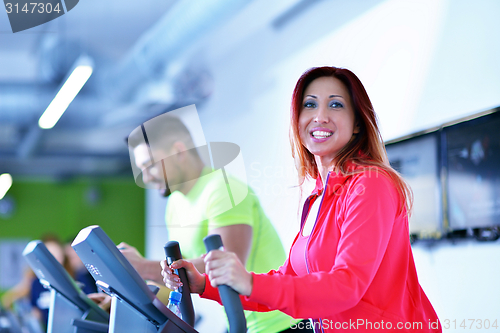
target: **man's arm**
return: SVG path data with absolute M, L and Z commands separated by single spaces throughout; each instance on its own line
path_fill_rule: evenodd
M 252 232 L 253 234 L 252 226 L 245 224 L 236 224 L 227 226 L 216 228 L 209 231 L 209 235 L 214 234 L 218 234 L 220 235 L 226 251 L 233 252 L 237 255 L 242 264 L 245 265 L 252 248 Z M 196 258 L 188 260 L 192 262 L 200 273 L 205 273 L 205 265 L 202 258 Z
M 149 260 L 143 257 L 136 248 L 131 246 L 126 243 L 122 242 L 117 247 L 126 258 L 131 264 L 139 273 L 142 278 L 146 280 L 151 280 L 163 285 L 163 279 L 161 275 L 161 267 L 159 261 Z

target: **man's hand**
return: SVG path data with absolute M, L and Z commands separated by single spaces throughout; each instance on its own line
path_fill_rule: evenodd
M 144 258 L 136 248 L 131 246 L 124 242 L 121 242 L 117 247 L 130 263 L 139 273 L 141 277 L 145 280 L 151 280 L 161 284 L 162 282 L 162 277 L 158 269 L 158 261 L 154 261 Z
M 87 297 L 96 303 L 100 308 L 109 313 L 110 311 L 112 297 L 104 293 L 92 293 L 87 295 Z

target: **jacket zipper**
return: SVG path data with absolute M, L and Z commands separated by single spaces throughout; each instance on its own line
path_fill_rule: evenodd
M 324 200 L 328 182 L 330 172 L 328 172 L 327 177 L 324 188 L 323 189 L 322 196 L 319 208 L 318 209 L 318 213 L 316 217 L 315 222 L 307 240 L 305 249 L 304 253 L 307 273 L 310 274 L 309 268 L 308 265 L 308 260 L 307 251 L 311 236 L 312 235 L 318 220 L 319 213 L 321 209 L 323 201 Z M 320 332 L 324 333 L 323 327 L 322 326 L 322 322 L 321 318 L 318 318 L 319 322 Z M 315 320 L 313 320 L 313 328 L 316 333 L 316 329 Z M 309 206 L 308 209 L 309 211 Z

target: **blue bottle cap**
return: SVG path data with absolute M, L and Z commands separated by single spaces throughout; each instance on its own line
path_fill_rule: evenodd
M 173 300 L 177 302 L 180 302 L 181 298 L 182 298 L 182 294 L 180 292 L 176 291 L 171 291 L 169 297 L 170 300 Z

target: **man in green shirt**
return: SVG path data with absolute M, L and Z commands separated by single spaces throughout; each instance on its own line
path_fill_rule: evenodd
M 245 265 L 248 270 L 259 273 L 278 268 L 286 259 L 284 249 L 276 231 L 264 213 L 258 199 L 248 186 L 225 172 L 223 168 L 215 170 L 204 164 L 187 128 L 177 117 L 164 114 L 149 121 L 131 133 L 128 139 L 129 146 L 133 151 L 133 160 L 142 173 L 135 181 L 150 187 L 156 187 L 165 196 L 169 196 L 166 212 L 166 224 L 170 240 L 178 240 L 184 257 L 189 259 L 201 273 L 205 272 L 204 262 L 200 256 L 206 252 L 202 241 L 205 236 L 212 234 L 219 234 L 227 251 L 234 252 Z M 259 313 L 246 311 L 248 332 L 280 332 L 288 329 L 297 321 L 278 311 Z M 133 248 L 122 242 L 122 252 L 139 272 L 143 278 L 162 283 L 159 262 L 145 259 Z

